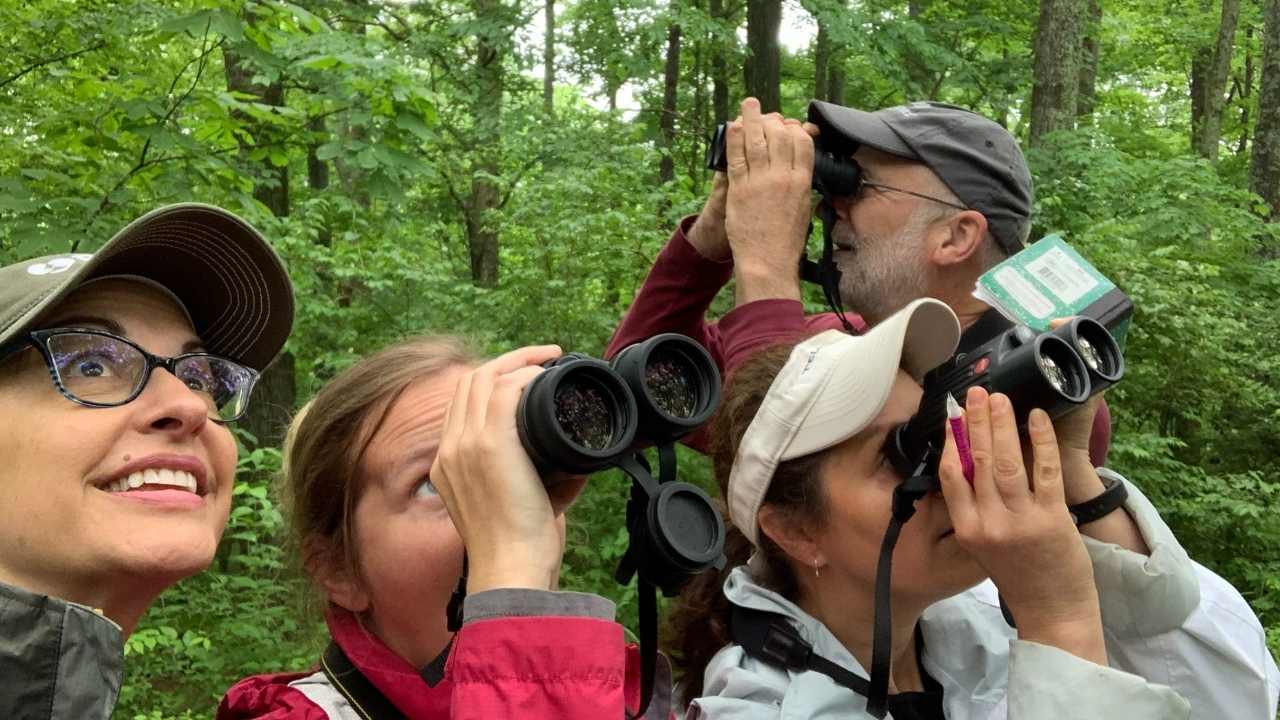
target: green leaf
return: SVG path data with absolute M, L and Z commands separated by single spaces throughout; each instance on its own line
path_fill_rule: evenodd
M 412 133 L 420 139 L 425 141 L 429 141 L 433 139 L 433 134 L 420 117 L 410 112 L 402 112 L 397 115 L 396 122 L 397 126 Z
M 315 154 L 316 158 L 320 160 L 331 160 L 342 154 L 343 147 L 340 143 L 334 142 L 321 145 L 316 149 Z
M 310 70 L 325 70 L 337 66 L 340 61 L 337 56 L 330 54 L 313 56 L 303 60 L 298 63 L 299 67 Z

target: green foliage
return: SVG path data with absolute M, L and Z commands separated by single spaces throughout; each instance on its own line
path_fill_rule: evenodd
M 473 4 L 254 0 L 126 0 L 73 3 L 31 0 L 0 8 L 0 264 L 36 254 L 94 249 L 124 223 L 161 202 L 210 201 L 244 214 L 270 238 L 289 266 L 299 301 L 291 351 L 300 403 L 361 355 L 412 334 L 447 331 L 468 336 L 486 353 L 542 341 L 593 354 L 601 351 L 676 219 L 698 208 L 709 179 L 700 162 L 711 123 L 712 59 L 723 58 L 732 117 L 742 87 L 742 4 L 726 0 L 724 16 L 711 17 L 711 3 L 559 1 L 555 117 L 544 116 L 536 75 L 541 58 L 541 8 L 503 0 L 478 17 Z M 1244 190 L 1256 94 L 1244 81 L 1245 57 L 1257 64 L 1259 39 L 1240 34 L 1232 75 L 1241 80 L 1224 116 L 1224 155 L 1216 167 L 1190 157 L 1187 76 L 1192 47 L 1213 36 L 1217 16 L 1194 0 L 1105 2 L 1096 109 L 1081 131 L 1061 136 L 1031 157 L 1038 187 L 1037 234 L 1060 231 L 1133 296 L 1139 308 L 1128 347 L 1129 376 L 1108 395 L 1116 422 L 1112 462 L 1152 496 L 1194 557 L 1229 578 L 1254 604 L 1280 651 L 1279 389 L 1280 238 L 1256 197 Z M 117 718 L 209 717 L 221 691 L 247 673 L 305 668 L 317 658 L 324 627 L 300 608 L 312 592 L 291 570 L 282 518 L 269 490 L 279 452 L 245 442 L 230 524 L 212 568 L 163 595 L 128 642 L 127 680 Z M 867 109 L 928 97 L 970 106 L 1025 134 L 1036 4 L 982 1 L 806 0 L 802 4 L 842 47 L 846 102 Z M 635 594 L 611 579 L 626 542 L 622 519 L 629 486 L 617 472 L 594 478 L 571 515 L 562 585 L 614 598 L 625 622 L 635 627 Z M 667 26 L 683 28 L 673 182 L 657 187 L 657 138 Z M 783 55 L 783 110 L 800 117 L 814 88 L 812 48 Z M 471 281 L 471 225 L 499 230 L 499 280 L 484 288 Z M 482 43 L 498 50 L 504 91 L 493 97 L 477 81 Z M 228 85 L 228 62 L 237 57 L 255 88 L 279 87 L 281 102 Z M 712 490 L 709 463 L 692 452 L 681 452 L 682 475 Z M 477 184 L 492 184 L 499 200 L 481 214 L 469 214 Z M 263 198 L 287 188 L 287 211 L 275 216 Z M 1259 24 L 1256 3 L 1245 3 L 1242 22 Z M 622 108 L 602 109 L 615 94 Z

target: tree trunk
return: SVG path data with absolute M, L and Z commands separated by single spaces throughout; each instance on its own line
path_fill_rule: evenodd
M 747 95 L 756 97 L 760 103 L 762 112 L 767 113 L 781 110 L 780 91 L 780 69 L 781 57 L 778 37 L 782 13 L 782 0 L 747 0 L 747 35 L 748 57 L 744 67 L 744 77 Z
M 277 217 L 287 216 L 289 212 L 288 177 L 288 165 L 274 166 L 267 160 L 254 163 L 246 159 L 242 161 L 249 166 L 249 173 L 255 182 L 254 197 L 265 205 Z M 228 91 L 252 95 L 258 103 L 278 107 L 284 106 L 284 90 L 280 81 L 266 86 L 253 82 L 254 71 L 234 48 L 226 48 L 223 54 Z M 250 121 L 248 117 L 242 115 L 238 118 L 249 127 L 249 135 L 254 138 L 254 145 L 241 144 L 242 154 L 247 154 L 250 150 L 272 144 L 270 128 Z
M 1250 104 L 1254 80 L 1254 60 L 1252 52 L 1253 26 L 1250 24 L 1246 26 L 1245 43 L 1246 52 L 1244 63 L 1244 73 L 1240 95 L 1241 104 L 1240 133 L 1236 151 L 1238 155 L 1242 155 L 1247 151 L 1248 147 L 1250 116 Z
M 923 99 L 929 95 L 928 90 L 933 84 L 933 75 L 926 62 L 914 48 L 908 48 L 905 59 L 905 68 L 910 84 L 907 94 L 907 100 Z M 924 35 L 928 34 L 923 15 L 927 8 L 928 0 L 910 0 L 908 4 L 908 18 L 921 27 Z
M 265 370 L 256 387 L 248 412 L 239 425 L 252 434 L 260 447 L 278 446 L 283 440 L 296 398 L 293 356 L 285 352 Z M 253 196 L 277 217 L 286 217 L 289 213 L 289 186 L 288 163 L 275 167 L 268 158 L 255 162 L 248 159 L 248 154 L 259 147 L 270 145 L 274 140 L 270 129 L 242 115 L 238 118 L 245 124 L 254 144 L 241 143 L 241 160 L 246 172 L 254 181 Z M 260 103 L 277 107 L 284 106 L 283 83 L 264 85 L 253 82 L 254 70 L 234 48 L 227 47 L 223 53 L 228 91 L 252 95 Z
M 1213 162 L 1218 159 L 1221 136 L 1221 125 L 1225 94 L 1229 77 L 1234 47 L 1234 39 L 1240 11 L 1240 0 L 1223 0 L 1216 42 L 1208 57 L 1208 65 L 1204 67 L 1199 89 L 1201 113 L 1197 124 L 1193 117 L 1192 142 L 1194 151 Z
M 727 50 L 724 43 L 717 38 L 711 47 L 712 101 L 713 124 L 718 125 L 728 121 L 729 110 L 729 67 L 725 57 Z M 709 14 L 713 21 L 719 24 L 725 22 L 727 15 L 724 0 L 709 0 Z
M 664 73 L 664 90 L 662 111 L 659 119 L 660 139 L 662 153 L 659 172 L 659 182 L 663 184 L 670 182 L 674 179 L 674 161 L 675 127 L 679 81 L 681 27 L 673 22 L 668 29 L 666 59 Z
M 1265 0 L 1264 13 L 1263 47 L 1260 74 L 1260 87 L 1258 97 L 1258 115 L 1254 135 L 1254 145 L 1250 171 L 1250 188 L 1270 205 L 1272 220 L 1280 219 L 1280 0 Z
M 703 33 L 700 40 L 693 43 L 693 62 L 690 71 L 692 77 L 690 83 L 693 88 L 693 102 L 687 125 L 693 127 L 695 136 L 710 136 L 710 131 L 707 124 L 707 107 L 705 73 L 705 57 L 707 50 L 707 35 Z M 691 152 L 689 156 L 689 178 L 695 185 L 705 179 L 706 171 L 699 152 Z M 702 0 L 697 0 L 696 4 L 701 10 Z
M 830 40 L 825 22 L 820 16 L 817 20 L 817 33 L 814 48 L 814 81 L 813 98 L 821 100 L 827 100 L 830 50 Z
M 482 26 L 476 36 L 476 59 L 472 74 L 475 81 L 475 92 L 470 101 L 474 136 L 472 175 L 470 194 L 464 206 L 472 282 L 477 286 L 490 287 L 497 285 L 499 273 L 499 223 L 496 213 L 501 199 L 497 179 L 501 172 L 501 125 L 505 79 L 504 71 L 505 47 L 511 29 L 509 21 Z M 477 18 L 508 18 L 511 12 L 500 0 L 473 0 L 473 10 Z
M 366 184 L 368 172 L 355 163 L 348 161 L 343 153 L 334 158 L 334 166 L 338 180 L 341 184 L 345 195 L 351 198 L 363 208 L 368 209 L 372 203 Z M 342 139 L 362 143 L 366 136 L 364 125 L 352 124 L 350 112 L 340 114 L 341 121 L 337 132 Z M 349 0 L 349 5 L 353 6 L 353 14 L 360 16 L 369 13 L 368 0 Z M 350 25 L 347 31 L 358 36 L 367 35 L 367 25 L 363 22 L 355 22 Z
M 1031 112 L 1030 143 L 1035 146 L 1047 133 L 1071 129 L 1074 125 L 1079 84 L 1079 59 L 1083 26 L 1083 10 L 1081 0 L 1041 0 L 1039 18 L 1034 44 L 1034 61 Z
M 1101 0 L 1088 0 L 1088 15 L 1082 43 L 1077 104 L 1077 117 L 1084 117 L 1092 115 L 1095 106 L 1096 94 L 1096 82 L 1100 52 L 1103 12 Z
M 543 102 L 545 115 L 551 118 L 554 114 L 555 47 L 555 9 L 554 0 L 545 0 L 545 29 L 543 55 L 544 70 L 543 85 Z
M 845 54 L 838 50 L 833 52 L 828 69 L 827 94 L 829 102 L 839 105 L 844 105 L 845 73 L 843 60 Z
M 318 193 L 327 189 L 330 183 L 330 171 L 327 162 L 318 158 L 317 153 L 318 148 L 329 140 L 326 123 L 324 117 L 317 117 L 310 120 L 308 124 L 309 137 L 307 151 L 307 173 L 309 189 Z M 326 247 L 331 246 L 332 234 L 327 224 L 319 230 L 317 243 Z
M 259 447 L 279 447 L 283 441 L 297 402 L 295 357 L 289 352 L 283 352 L 264 371 L 255 386 L 247 414 L 236 424 L 256 437 Z

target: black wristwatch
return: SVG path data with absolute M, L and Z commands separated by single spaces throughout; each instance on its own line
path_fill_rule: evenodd
M 1100 476 L 1105 488 L 1101 494 L 1092 499 L 1067 507 L 1077 527 L 1100 519 L 1123 505 L 1128 497 L 1127 487 L 1124 482 L 1116 478 Z

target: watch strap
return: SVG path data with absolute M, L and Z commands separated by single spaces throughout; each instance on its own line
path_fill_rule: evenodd
M 1068 509 L 1076 525 L 1080 526 L 1098 520 L 1122 506 L 1128 498 L 1128 492 L 1126 484 L 1117 478 L 1100 476 L 1105 488 L 1101 494 L 1089 500 L 1069 506 Z

